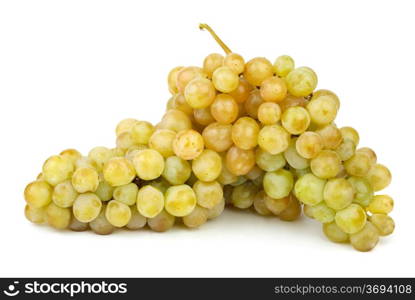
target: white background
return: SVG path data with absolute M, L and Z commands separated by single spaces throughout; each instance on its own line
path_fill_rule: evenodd
M 415 120 L 414 7 L 411 1 L 258 1 L 19 1 L 0 1 L 0 120 L 1 135 L 0 276 L 415 276 L 414 210 L 414 138 Z M 99 236 L 88 233 L 61 232 L 31 224 L 23 216 L 23 189 L 39 172 L 44 159 L 68 147 L 74 147 L 85 153 L 96 145 L 110 146 L 114 145 L 114 127 L 122 118 L 132 117 L 157 122 L 160 118 L 169 95 L 166 84 L 168 70 L 177 65 L 200 65 L 207 54 L 221 51 L 207 33 L 198 31 L 198 22 L 208 22 L 234 51 L 249 59 L 256 56 L 265 56 L 272 60 L 282 54 L 290 54 L 299 65 L 311 66 L 319 75 L 319 87 L 333 90 L 340 96 L 342 103 L 337 122 L 339 126 L 352 125 L 361 132 L 361 146 L 370 146 L 376 150 L 380 162 L 389 166 L 393 173 L 393 183 L 385 192 L 395 197 L 394 217 L 397 225 L 394 235 L 383 239 L 375 250 L 369 253 L 359 253 L 349 246 L 330 243 L 323 237 L 319 224 L 304 218 L 293 224 L 237 211 L 228 211 L 221 218 L 209 222 L 197 230 L 177 228 L 161 235 L 149 231 L 119 232 L 110 236 Z

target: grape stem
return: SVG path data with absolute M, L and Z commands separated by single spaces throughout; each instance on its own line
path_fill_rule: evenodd
M 218 36 L 215 32 L 209 25 L 205 24 L 199 24 L 199 29 L 202 30 L 207 30 L 212 36 L 218 44 L 219 44 L 226 54 L 232 53 L 232 52 L 229 48 Z

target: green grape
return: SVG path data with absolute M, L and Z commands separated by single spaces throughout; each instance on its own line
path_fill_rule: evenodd
M 344 162 L 344 166 L 348 174 L 352 176 L 356 176 L 361 177 L 367 175 L 371 167 L 370 160 L 369 155 L 368 157 L 365 153 L 359 152 L 357 151 L 350 159 Z
M 335 210 L 334 210 L 328 206 L 323 202 L 320 202 L 320 203 L 314 206 L 312 206 L 312 215 L 314 219 L 322 223 L 329 223 L 334 221 L 335 214 L 336 214 Z
M 204 224 L 208 219 L 208 213 L 206 208 L 197 205 L 190 214 L 187 215 L 182 218 L 184 225 L 190 228 L 196 228 Z
M 187 215 L 191 213 L 196 205 L 197 202 L 195 193 L 192 188 L 187 185 L 179 185 L 173 186 L 168 188 L 165 195 L 165 208 L 167 212 L 174 216 L 178 217 L 182 217 Z
M 137 174 L 140 179 L 146 180 L 150 180 L 158 178 L 162 173 L 164 169 L 165 164 L 163 156 L 155 150 L 151 149 L 146 149 L 140 151 L 134 155 L 133 160 L 133 164 Z
M 58 155 L 54 155 L 47 159 L 43 166 L 42 171 L 42 178 L 51 185 L 54 186 L 70 178 L 74 170 L 74 165 L 71 160 L 67 157 L 62 156 Z
M 79 158 L 83 157 L 82 156 L 81 153 L 75 149 L 66 149 L 61 152 L 60 155 L 61 156 L 65 159 L 67 159 L 71 161 L 74 166 L 76 162 Z
M 253 89 L 250 93 L 247 99 L 243 104 L 243 106 L 247 115 L 255 119 L 259 119 L 258 118 L 259 107 L 265 102 L 262 98 L 258 89 Z
M 310 124 L 310 116 L 307 110 L 300 106 L 294 106 L 286 109 L 283 113 L 281 119 L 283 127 L 291 134 L 298 135 L 306 131 Z
M 79 221 L 74 217 L 72 215 L 71 221 L 69 225 L 69 229 L 76 232 L 81 232 L 85 231 L 89 229 L 89 225 L 88 223 L 84 223 Z
M 53 189 L 46 181 L 40 180 L 32 182 L 27 185 L 24 191 L 24 198 L 28 205 L 35 208 L 39 208 L 47 206 L 52 200 Z
M 343 178 L 337 178 L 328 180 L 325 186 L 323 193 L 323 197 L 325 202 L 327 206 L 335 210 L 340 210 L 345 208 L 349 206 L 352 202 L 354 198 L 354 190 L 352 184 L 347 180 Z
M 369 219 L 372 224 L 378 229 L 379 235 L 384 236 L 386 236 L 392 234 L 395 228 L 395 223 L 393 219 L 389 216 L 384 214 L 373 214 Z
M 273 76 L 273 67 L 270 61 L 265 58 L 261 57 L 257 57 L 252 59 L 246 63 L 244 73 L 243 72 L 244 77 L 251 85 L 256 86 L 260 86 L 264 80 L 272 76 Z
M 376 164 L 377 160 L 377 156 L 375 152 L 370 148 L 366 147 L 365 147 L 357 149 L 357 152 L 362 152 L 369 156 L 370 160 L 370 163 L 373 167 Z
M 199 180 L 207 182 L 212 181 L 217 179 L 221 173 L 222 167 L 222 159 L 219 154 L 212 150 L 206 149 L 195 159 L 193 160 L 192 164 L 192 168 L 193 172 Z
M 55 204 L 60 207 L 65 208 L 71 207 L 78 196 L 78 193 L 73 186 L 70 180 L 67 180 L 55 186 L 52 196 L 52 199 Z
M 108 221 L 105 216 L 106 207 L 108 206 L 104 205 L 103 205 L 99 214 L 94 220 L 89 223 L 89 226 L 94 233 L 102 235 L 107 235 L 112 233 L 115 229 L 115 227 L 110 223 Z
M 96 167 L 98 171 L 102 171 L 103 168 L 106 162 L 113 157 L 113 154 L 111 150 L 105 147 L 96 147 L 92 149 L 91 149 L 88 155 L 88 158 L 93 162 Z
M 138 191 L 137 200 L 136 202 L 138 211 L 140 214 L 148 218 L 152 218 L 158 215 L 163 209 L 165 205 L 165 199 L 163 194 L 160 190 L 153 186 L 148 185 L 143 187 Z
M 338 226 L 346 233 L 351 234 L 356 233 L 363 229 L 366 223 L 367 217 L 365 212 L 360 205 L 352 203 L 347 207 L 337 212 L 335 217 L 335 221 Z
M 245 66 L 245 62 L 242 56 L 238 54 L 234 53 L 228 53 L 225 58 L 223 62 L 223 65 L 231 69 L 234 73 L 238 74 L 238 75 L 244 71 Z
M 98 173 L 95 169 L 88 167 L 84 168 L 80 168 L 76 170 L 73 174 L 72 179 L 72 184 L 75 190 L 80 193 L 90 192 L 94 192 L 97 190 L 99 183 L 99 177 Z
M 191 120 L 188 115 L 181 111 L 176 109 L 171 109 L 165 113 L 162 119 L 157 128 L 158 129 L 166 129 L 174 131 L 177 133 L 183 130 L 187 130 L 192 128 L 192 124 Z
M 177 88 L 179 93 L 184 93 L 185 89 L 189 82 L 196 78 L 207 78 L 207 75 L 205 71 L 201 68 L 193 66 L 189 66 L 191 67 L 185 67 L 180 70 L 177 74 L 176 82 Z
M 281 110 L 280 106 L 276 103 L 270 102 L 266 102 L 261 104 L 258 108 L 258 113 L 257 111 L 258 119 L 263 125 L 273 125 L 280 121 L 281 115 Z
M 102 179 L 99 184 L 97 189 L 95 192 L 95 194 L 99 197 L 101 201 L 108 201 L 112 199 L 113 197 L 114 187 L 113 187 L 106 181 Z
M 283 169 L 279 169 L 279 170 L 271 172 L 267 172 L 264 177 L 263 182 L 263 186 L 266 193 L 270 197 L 278 199 L 288 196 L 294 185 L 294 181 L 292 173 L 288 171 Z
M 204 146 L 204 142 L 203 138 L 200 133 L 194 130 L 185 130 L 178 133 L 173 141 L 173 150 L 176 155 L 177 156 L 185 160 L 192 160 L 196 158 L 203 152 Z
M 327 125 L 334 121 L 336 117 L 338 109 L 338 103 L 329 95 L 321 95 L 317 98 L 314 94 L 312 98 L 307 105 L 307 111 L 309 112 L 311 120 L 314 124 L 321 126 L 323 125 Z
M 226 151 L 231 147 L 233 143 L 232 138 L 232 125 L 228 124 L 221 124 L 216 122 L 210 124 L 203 130 L 202 134 L 206 148 L 210 149 L 217 152 L 222 152 Z
M 184 184 L 189 178 L 191 174 L 191 166 L 187 161 L 180 158 L 176 156 L 171 156 L 166 159 L 164 169 L 162 175 L 169 183 L 173 185 L 177 185 Z
M 240 77 L 238 87 L 233 91 L 228 94 L 233 97 L 235 101 L 239 104 L 242 104 L 247 101 L 248 98 L 253 88 L 249 83 L 247 80 L 242 77 Z
M 237 119 L 239 111 L 239 107 L 236 101 L 230 95 L 226 94 L 220 94 L 216 96 L 216 97 L 210 108 L 211 114 L 216 121 L 221 124 L 231 124 Z
M 314 71 L 307 67 L 300 67 L 293 70 L 286 76 L 286 80 L 288 91 L 292 96 L 302 97 L 307 96 L 313 92 L 316 87 L 318 82 L 317 77 Z
M 366 252 L 372 250 L 377 244 L 379 240 L 379 234 L 377 229 L 371 222 L 367 222 L 361 230 L 355 233 L 350 234 L 350 242 L 351 244 L 355 249 L 359 251 Z
M 116 141 L 116 146 L 124 151 L 129 148 L 135 145 L 135 141 L 133 139 L 131 132 L 124 132 L 117 136 Z
M 277 216 L 281 214 L 285 209 L 287 209 L 291 200 L 291 197 L 289 196 L 277 199 L 275 198 L 269 197 L 265 192 L 264 198 L 264 202 L 266 209 L 272 213 L 272 214 Z
M 168 82 L 168 86 L 170 93 L 174 95 L 175 94 L 178 92 L 177 83 L 177 75 L 180 70 L 184 68 L 182 66 L 178 66 L 174 68 L 169 72 L 167 80 Z
M 287 208 L 281 212 L 278 216 L 280 220 L 285 221 L 293 221 L 299 218 L 301 214 L 301 204 L 293 194 L 288 195 L 289 201 Z
M 44 223 L 46 218 L 46 207 L 34 207 L 27 204 L 26 203 L 24 211 L 25 215 L 25 216 L 29 221 L 33 223 L 40 224 Z
M 372 201 L 373 195 L 373 189 L 369 182 L 365 178 L 357 177 L 352 176 L 347 179 L 349 182 L 353 187 L 355 193 L 353 202 L 359 204 L 363 207 L 367 207 L 370 203 Z
M 129 222 L 127 223 L 126 227 L 130 230 L 137 230 L 144 227 L 147 223 L 147 218 L 140 214 L 138 211 L 136 206 L 130 206 L 131 213 L 131 217 Z
M 272 154 L 276 154 L 281 153 L 287 149 L 289 145 L 291 137 L 289 133 L 280 125 L 267 125 L 262 128 L 259 133 L 258 138 L 258 143 L 261 148 L 266 151 Z
M 295 65 L 294 61 L 290 56 L 286 55 L 282 55 L 282 56 L 277 57 L 273 65 L 273 69 L 275 74 L 276 74 L 280 77 L 285 77 L 294 69 Z
M 311 219 L 313 219 L 314 218 L 313 213 L 313 206 L 304 204 L 303 207 L 304 215 Z
M 138 121 L 135 119 L 131 118 L 127 118 L 119 122 L 117 126 L 116 127 L 116 136 L 118 136 L 124 132 L 131 132 L 132 128 Z
M 205 71 L 209 78 L 211 78 L 213 73 L 215 70 L 223 65 L 224 59 L 223 55 L 215 53 L 211 53 L 213 54 L 210 54 L 204 59 L 203 64 L 203 70 Z
M 176 134 L 174 131 L 165 129 L 157 129 L 152 135 L 150 138 L 149 143 L 149 148 L 153 149 L 159 152 L 162 156 L 166 158 L 170 156 L 174 155 L 173 146 L 173 142 L 176 136 Z
M 342 143 L 335 149 L 336 152 L 339 156 L 342 161 L 345 161 L 349 159 L 355 154 L 356 146 L 352 140 L 348 139 L 344 139 Z
M 130 161 L 125 158 L 119 157 L 114 157 L 107 162 L 104 166 L 103 171 L 104 179 L 112 186 L 119 186 L 127 184 L 132 182 L 136 175 L 134 168 L 134 166 Z
M 107 205 L 105 212 L 105 216 L 109 223 L 118 228 L 126 226 L 129 222 L 131 218 L 131 211 L 129 206 L 119 201 L 115 200 L 111 200 Z
M 115 147 L 117 148 L 110 149 L 112 153 L 113 157 L 123 157 L 125 154 L 125 150 Z M 93 165 L 93 164 L 91 165 L 95 167 L 97 167 Z
M 324 189 L 326 182 L 326 180 L 320 178 L 310 173 L 302 176 L 296 182 L 294 187 L 294 191 L 296 196 L 302 203 L 313 206 L 323 201 L 323 195 Z
M 237 181 L 238 180 L 238 176 L 234 174 L 229 171 L 226 165 L 226 153 L 224 156 L 223 154 L 221 155 L 222 161 L 222 168 L 221 173 L 217 179 L 217 180 L 220 184 L 225 185 L 231 184 Z
M 131 134 L 135 144 L 148 144 L 150 138 L 155 130 L 153 125 L 151 123 L 144 121 L 139 121 L 132 127 Z
M 388 168 L 383 165 L 379 164 L 375 164 L 369 171 L 366 176 L 374 190 L 375 191 L 379 191 L 385 188 L 390 184 L 392 177 L 392 176 Z
M 235 187 L 240 185 L 244 183 L 248 180 L 245 176 L 238 176 L 237 180 L 233 183 L 232 182 L 231 186 Z
M 317 156 L 312 159 L 310 163 L 311 171 L 317 176 L 324 179 L 332 178 L 336 176 L 341 170 L 341 161 L 337 153 L 331 150 L 322 150 Z
M 313 94 L 311 100 L 319 98 L 323 96 L 326 97 L 328 96 L 336 105 L 337 110 L 339 110 L 340 106 L 340 101 L 337 95 L 333 92 L 329 90 L 324 89 L 320 89 L 313 92 Z
M 359 144 L 360 138 L 358 133 L 354 128 L 350 127 L 343 127 L 339 129 L 344 140 L 350 139 L 356 146 Z
M 73 204 L 73 213 L 76 219 L 81 222 L 85 223 L 90 222 L 96 218 L 99 214 L 101 210 L 102 203 L 98 196 L 92 193 L 86 193 L 84 194 L 80 194 L 76 199 Z
M 216 181 L 208 182 L 198 181 L 193 185 L 193 189 L 196 195 L 197 203 L 200 206 L 209 209 L 211 209 L 217 205 L 222 201 L 223 197 L 223 193 L 222 186 Z
M 235 145 L 241 149 L 247 150 L 255 148 L 258 142 L 258 134 L 260 130 L 259 126 L 255 120 L 249 117 L 240 118 L 233 124 L 231 134 L 232 132 L 232 140 Z
M 178 110 L 183 112 L 190 117 L 191 120 L 192 118 L 193 112 L 193 108 L 188 104 L 184 95 L 182 94 L 178 94 L 173 97 L 173 98 L 171 106 L 167 109 L 167 111 L 171 109 L 173 109 Z
M 252 181 L 254 181 L 260 177 L 263 177 L 265 173 L 262 169 L 257 166 L 254 166 L 250 171 L 249 173 L 245 175 L 246 178 Z
M 171 215 L 163 209 L 158 215 L 152 218 L 149 218 L 147 222 L 149 226 L 153 231 L 160 232 L 164 232 L 172 228 L 175 222 L 175 217 Z
M 236 207 L 242 209 L 246 209 L 252 206 L 254 201 L 254 197 L 259 189 L 251 182 L 248 181 L 244 183 L 235 187 L 233 190 L 231 198 L 232 200 L 232 204 Z
M 308 131 L 306 131 L 300 135 L 296 141 L 296 149 L 298 153 L 299 154 L 303 157 L 307 159 L 311 159 L 315 157 L 320 153 L 323 148 L 323 141 L 320 135 L 314 132 Z
M 194 109 L 193 114 L 193 116 L 196 122 L 200 125 L 206 126 L 216 121 L 214 117 L 212 115 L 210 106 L 205 108 L 199 109 Z
M 233 174 L 238 176 L 245 175 L 254 167 L 255 163 L 255 154 L 253 150 L 244 150 L 239 148 L 233 145 L 228 151 L 226 155 L 226 166 L 229 171 Z
M 207 209 L 207 216 L 209 220 L 212 219 L 213 219 L 219 216 L 223 213 L 225 206 L 225 201 L 223 197 L 220 202 L 217 205 L 210 209 Z
M 127 205 L 130 206 L 135 204 L 137 199 L 138 189 L 137 185 L 133 183 L 129 183 L 129 184 L 121 186 L 116 187 L 113 193 L 113 198 L 118 201 Z
M 373 214 L 386 214 L 390 213 L 393 209 L 394 205 L 394 201 L 390 196 L 386 195 L 375 195 L 367 208 L 367 210 Z
M 88 157 L 80 157 L 75 163 L 75 171 L 76 169 L 85 168 L 89 168 L 96 169 L 98 168 L 95 162 L 96 161 L 94 161 Z M 113 151 L 110 152 L 114 155 Z M 123 156 L 124 154 L 120 155 Z
M 239 83 L 239 78 L 237 73 L 236 73 L 230 68 L 226 66 L 223 66 L 218 68 L 213 72 L 212 79 L 213 84 L 216 89 L 217 90 L 223 93 L 229 93 L 233 91 L 238 87 Z
M 171 184 L 164 179 L 164 178 L 161 177 L 157 179 L 149 182 L 150 183 L 148 184 L 157 189 L 164 194 L 171 185 Z
M 343 231 L 342 230 L 335 222 L 330 222 L 332 223 L 324 223 L 323 226 L 323 231 L 326 237 L 333 242 L 338 243 L 347 243 L 349 240 L 349 235 Z
M 55 228 L 56 229 L 64 229 L 68 228 L 69 225 L 71 220 L 71 210 L 68 208 L 62 208 L 56 205 L 52 202 L 47 206 L 45 216 L 46 221 L 50 226 Z
M 256 163 L 262 170 L 269 172 L 275 171 L 284 167 L 286 163 L 286 161 L 283 154 L 281 153 L 273 155 L 266 151 L 261 149 L 262 148 L 257 148 L 255 153 Z
M 284 80 L 276 76 L 272 76 L 262 81 L 260 88 L 260 94 L 264 101 L 269 102 L 274 102 L 274 103 L 283 101 L 287 94 L 287 88 L 286 84 Z
M 340 131 L 336 126 L 336 125 L 332 123 L 318 129 L 314 131 L 321 136 L 324 148 L 329 149 L 335 149 L 340 145 L 343 140 L 343 139 L 342 135 Z
M 284 151 L 284 156 L 286 160 L 290 166 L 296 169 L 304 169 L 309 168 L 310 164 L 309 160 L 300 156 L 296 149 L 296 144 L 297 138 L 293 139 L 291 139 L 289 147 Z
M 214 83 L 216 82 L 205 78 L 196 78 L 189 82 L 185 89 L 184 94 L 187 104 L 194 109 L 198 109 L 205 108 L 211 105 L 215 98 L 216 94 Z M 212 78 L 215 80 L 215 77 Z
M 271 212 L 266 205 L 266 199 L 268 198 L 273 199 L 266 195 L 266 193 L 262 190 L 255 195 L 253 202 L 253 205 L 256 212 L 261 215 L 266 216 L 271 215 Z

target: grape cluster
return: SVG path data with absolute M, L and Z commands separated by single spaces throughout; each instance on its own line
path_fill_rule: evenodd
M 351 127 L 338 128 L 334 122 L 340 106 L 339 98 L 330 90 L 316 90 L 318 75 L 309 67 L 295 67 L 294 59 L 285 55 L 278 57 L 273 64 L 265 58 L 258 57 L 246 62 L 242 56 L 232 52 L 207 25 L 201 25 L 201 29 L 207 29 L 225 51 L 226 55 L 210 54 L 204 59 L 202 67 L 175 67 L 168 75 L 168 88 L 172 95 L 167 104 L 167 110 L 158 124 L 130 119 L 122 120 L 116 128 L 116 148 L 95 147 L 84 157 L 75 149 L 69 149 L 47 159 L 38 178 L 26 187 L 24 194 L 26 200 L 25 215 L 33 223 L 46 223 L 55 228 L 82 231 L 90 229 L 99 234 L 110 234 L 117 228 L 138 229 L 148 225 L 153 231 L 164 232 L 180 221 L 187 227 L 195 228 L 220 215 L 226 205 L 255 212 L 264 216 L 275 216 L 284 221 L 296 220 L 303 210 L 305 215 L 322 223 L 323 232 L 332 242 L 349 243 L 358 251 L 369 251 L 378 244 L 379 237 L 391 234 L 395 227 L 393 219 L 387 215 L 393 210 L 394 201 L 389 195 L 373 195 L 388 186 L 391 180 L 391 172 L 383 165 L 378 163 L 376 153 L 370 148 L 359 148 L 359 133 Z

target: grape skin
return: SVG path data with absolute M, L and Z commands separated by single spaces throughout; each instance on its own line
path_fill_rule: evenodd
M 226 155 L 226 166 L 229 171 L 233 174 L 238 176 L 245 175 L 254 167 L 255 163 L 255 154 L 253 150 L 244 150 L 239 148 L 233 145 L 228 151 Z
M 197 202 L 195 193 L 192 188 L 187 185 L 180 185 L 174 186 L 168 188 L 165 194 L 165 208 L 167 212 L 176 217 L 183 217 L 191 213 L 195 207 Z
M 108 204 L 105 211 L 105 216 L 109 223 L 118 228 L 126 226 L 129 222 L 131 218 L 131 211 L 128 205 L 116 200 L 111 200 Z
M 354 191 L 353 187 L 347 179 L 341 178 L 336 178 L 328 180 L 324 188 L 323 194 L 323 198 L 326 204 L 331 208 L 335 210 L 340 210 L 345 208 L 351 204 L 354 198 Z
M 264 177 L 263 182 L 263 186 L 265 191 L 267 195 L 273 198 L 279 199 L 288 196 L 294 185 L 294 181 L 292 173 L 283 169 L 272 172 L 267 172 Z
M 365 211 L 357 204 L 352 203 L 347 207 L 337 212 L 335 217 L 335 221 L 338 226 L 345 232 L 349 234 L 356 233 L 363 229 L 366 223 L 367 217 Z
M 159 214 L 163 209 L 165 205 L 165 198 L 162 191 L 151 185 L 148 185 L 143 187 L 138 191 L 136 204 L 138 212 L 145 217 L 149 218 L 153 218 Z M 166 190 L 167 192 L 167 187 Z
M 134 167 L 132 163 L 126 159 L 121 157 L 116 157 L 111 159 L 105 164 L 103 169 L 104 179 L 112 186 L 119 186 L 127 184 L 131 182 L 135 178 L 136 174 Z
M 294 69 L 295 65 L 294 61 L 290 56 L 286 55 L 282 55 L 282 56 L 277 57 L 273 65 L 273 69 L 276 74 L 281 77 L 285 77 Z
M 317 204 L 323 201 L 323 196 L 326 180 L 319 178 L 311 173 L 307 173 L 309 174 L 304 175 L 299 178 L 295 184 L 294 189 L 295 194 L 298 199 L 305 204 L 312 206 Z
M 357 250 L 359 251 L 366 252 L 371 250 L 375 247 L 379 240 L 379 236 L 377 228 L 370 222 L 367 222 L 363 228 L 358 232 L 354 233 L 350 235 L 350 242 L 353 247 Z
M 278 154 L 285 151 L 288 147 L 290 142 L 291 136 L 282 126 L 278 125 L 267 125 L 262 128 L 259 133 L 258 138 L 258 145 L 264 150 L 272 154 Z
M 46 221 L 50 226 L 60 230 L 68 228 L 69 225 L 71 220 L 71 210 L 68 208 L 62 208 L 56 205 L 52 202 L 47 206 L 46 211 L 45 217 Z
M 222 159 L 219 154 L 212 150 L 206 149 L 195 159 L 193 160 L 192 165 L 192 170 L 196 177 L 200 180 L 207 182 L 209 182 L 217 179 L 221 173 L 222 167 Z
M 383 165 L 379 164 L 376 164 L 371 168 L 367 174 L 367 178 L 369 181 L 374 190 L 375 191 L 379 191 L 387 187 L 390 183 L 392 179 L 392 176 L 388 168 Z
M 24 193 L 25 201 L 31 206 L 35 208 L 39 208 L 47 206 L 52 200 L 52 196 L 53 190 L 51 186 L 45 181 L 41 180 L 36 181 L 32 182 L 26 186 Z
M 80 194 L 76 199 L 73 204 L 72 210 L 75 217 L 78 221 L 85 223 L 90 222 L 98 216 L 100 212 L 102 207 L 102 203 L 98 196 L 92 193 L 86 193 L 84 194 Z

